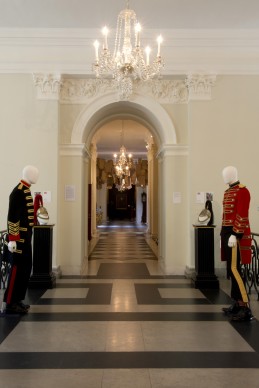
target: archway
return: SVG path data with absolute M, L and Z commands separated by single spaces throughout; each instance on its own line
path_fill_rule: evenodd
M 133 101 L 116 101 L 116 94 L 108 94 L 95 100 L 84 109 L 80 114 L 74 125 L 71 137 L 71 144 L 85 144 L 88 149 L 90 148 L 91 140 L 93 135 L 102 123 L 123 113 L 126 117 L 134 117 L 135 120 L 144 123 L 153 135 L 154 136 L 159 149 L 165 144 L 177 144 L 176 133 L 172 120 L 162 106 L 154 100 L 147 97 L 136 95 Z
M 92 140 L 99 128 L 109 121 L 116 119 L 130 119 L 140 123 L 146 127 L 154 137 L 155 147 L 155 151 L 163 149 L 165 145 L 169 145 L 176 144 L 176 134 L 174 126 L 171 119 L 162 106 L 153 99 L 140 95 L 135 95 L 132 101 L 113 101 L 118 97 L 114 94 L 107 94 L 93 101 L 81 112 L 76 121 L 73 130 L 71 138 L 71 142 L 76 144 L 81 143 L 85 143 L 87 149 L 90 150 Z M 157 188 L 158 190 L 158 179 L 156 176 L 156 182 L 149 189 L 149 193 L 148 198 L 151 221 L 153 218 L 153 227 L 155 222 L 160 224 L 161 220 L 156 219 L 155 216 L 159 210 L 152 208 L 152 202 L 158 199 Z M 93 234 L 96 230 L 95 215 L 96 191 L 93 185 L 92 190 L 92 210 L 91 214 L 92 224 Z M 151 174 L 158 174 L 158 168 L 153 167 L 156 155 L 152 149 L 153 155 L 151 158 L 150 167 Z M 96 166 L 92 167 L 92 182 L 95 182 Z M 92 160 L 95 165 L 97 160 Z
M 160 257 L 168 271 L 171 271 L 172 251 L 175 238 L 168 235 L 168 230 L 177 229 L 180 231 L 173 213 L 171 195 L 168 191 L 168 182 L 177 184 L 180 190 L 182 185 L 186 191 L 185 183 L 182 177 L 182 173 L 186 168 L 186 158 L 182 158 L 182 155 L 186 156 L 186 151 L 176 145 L 176 132 L 172 121 L 170 117 L 162 106 L 152 98 L 139 95 L 134 95 L 133 101 L 116 101 L 116 95 L 111 93 L 95 99 L 82 110 L 74 124 L 71 136 L 71 144 L 66 147 L 77 150 L 73 166 L 69 163 L 69 168 L 72 177 L 73 172 L 79 175 L 78 182 L 79 201 L 72 216 L 77 219 L 79 229 L 75 230 L 70 229 L 74 236 L 73 244 L 77 252 L 74 256 L 80 257 L 77 268 L 81 267 L 83 259 L 88 256 L 87 245 L 85 241 L 87 220 L 83 220 L 82 209 L 86 209 L 88 197 L 85 182 L 89 182 L 89 161 L 91 157 L 91 142 L 94 135 L 103 123 L 120 116 L 133 119 L 144 124 L 150 131 L 153 134 L 158 150 L 155 154 L 159 156 L 159 169 L 158 173 L 159 179 L 159 223 L 160 245 Z M 177 245 L 177 232 L 176 234 L 176 247 L 178 251 L 178 255 L 177 272 L 180 267 L 182 271 L 182 258 L 186 251 L 184 246 L 183 253 L 179 252 Z M 62 225 L 66 222 L 66 212 L 62 212 Z M 62 250 L 62 255 L 66 256 L 65 246 Z M 181 170 L 181 177 L 177 176 Z

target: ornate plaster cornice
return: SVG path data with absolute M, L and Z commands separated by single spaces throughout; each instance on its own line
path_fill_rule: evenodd
M 189 91 L 189 100 L 210 100 L 211 98 L 212 88 L 215 84 L 216 80 L 216 75 L 193 74 L 189 74 L 186 79 L 185 83 Z
M 72 79 L 63 79 L 60 94 L 60 103 L 84 103 L 88 100 L 104 93 L 113 92 L 116 86 L 113 80 L 107 79 Z M 155 98 L 157 100 L 161 103 L 188 103 L 188 90 L 183 80 L 156 80 L 152 80 L 147 82 L 139 81 L 134 81 L 134 92 Z
M 33 74 L 33 79 L 37 92 L 37 98 L 43 100 L 59 100 L 60 88 L 61 90 L 62 83 L 62 79 L 60 74 L 45 74 L 39 73 L 37 74 Z
M 106 94 L 114 92 L 116 86 L 113 80 L 109 79 L 82 78 L 62 78 L 61 75 L 51 74 L 33 74 L 34 84 L 37 90 L 37 98 L 47 100 L 58 100 L 63 104 L 85 104 L 97 97 Z M 194 74 L 189 74 L 185 80 L 181 79 L 155 79 L 147 81 L 134 81 L 134 92 L 140 94 L 153 98 L 158 102 L 162 104 L 186 104 L 191 100 L 210 100 L 212 87 L 216 81 L 216 75 Z M 134 99 L 134 93 L 131 98 Z

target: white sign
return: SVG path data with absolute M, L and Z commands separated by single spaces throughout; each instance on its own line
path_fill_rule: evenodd
M 196 195 L 196 203 L 205 203 L 205 193 L 203 192 L 197 192 Z
M 51 191 L 43 191 L 42 194 L 43 203 L 50 203 L 51 201 Z
M 177 204 L 181 203 L 181 192 L 173 192 L 173 203 Z
M 75 201 L 75 186 L 73 185 L 65 185 L 65 201 Z

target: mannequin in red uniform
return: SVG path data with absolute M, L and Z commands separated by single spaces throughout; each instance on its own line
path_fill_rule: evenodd
M 250 194 L 247 188 L 238 181 L 237 168 L 228 165 L 222 172 L 224 183 L 229 185 L 229 188 L 225 191 L 223 201 L 223 210 L 221 236 L 221 246 L 222 260 L 227 262 L 227 275 L 231 280 L 231 296 L 234 304 L 227 308 L 223 308 L 224 312 L 230 315 L 232 320 L 237 321 L 248 321 L 254 318 L 249 307 L 249 300 L 241 274 L 241 264 L 249 264 L 251 261 L 251 237 L 249 221 L 249 214 Z
M 9 206 L 7 222 L 8 232 L 8 249 L 12 254 L 12 259 L 11 268 L 9 276 L 7 288 L 4 295 L 4 301 L 6 305 L 5 313 L 9 314 L 15 313 L 22 314 L 27 313 L 30 306 L 23 303 L 27 289 L 32 267 L 32 249 L 31 244 L 32 230 L 34 223 L 34 207 L 30 189 L 31 184 L 36 183 L 38 178 L 38 168 L 31 166 L 26 166 L 23 171 L 21 180 L 11 193 L 9 199 Z

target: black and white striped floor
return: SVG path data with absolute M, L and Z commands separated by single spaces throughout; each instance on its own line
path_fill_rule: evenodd
M 145 227 L 141 225 L 118 223 L 99 227 L 100 237 L 90 256 L 87 273 L 81 276 L 65 276 L 57 281 L 57 288 L 45 290 L 29 290 L 27 300 L 32 306 L 27 316 L 6 316 L 0 318 L 0 386 L 21 388 L 62 387 L 120 388 L 135 387 L 147 388 L 182 387 L 202 388 L 227 387 L 233 385 L 259 387 L 259 326 L 257 320 L 244 323 L 233 323 L 221 312 L 221 308 L 229 304 L 228 281 L 220 280 L 221 289 L 203 291 L 193 288 L 191 281 L 179 276 L 164 276 L 159 266 L 152 243 L 147 243 L 145 237 Z M 258 309 L 256 295 L 250 295 L 254 314 Z

